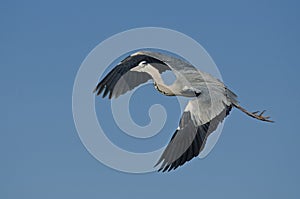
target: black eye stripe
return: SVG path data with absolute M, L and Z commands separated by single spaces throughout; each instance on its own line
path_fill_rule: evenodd
M 129 62 L 133 65 L 137 65 L 143 61 L 145 61 L 147 63 L 159 63 L 165 65 L 165 63 L 157 59 L 144 55 L 133 55 L 135 56 L 130 56 L 124 59 L 121 63 Z
M 146 64 L 147 64 L 147 61 L 144 60 L 140 62 L 139 65 Z

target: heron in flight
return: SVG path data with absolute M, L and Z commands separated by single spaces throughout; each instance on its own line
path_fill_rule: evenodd
M 102 97 L 115 98 L 152 79 L 156 90 L 167 96 L 182 96 L 190 99 L 180 119 L 179 126 L 176 130 L 167 146 L 155 166 L 160 165 L 158 171 L 169 171 L 177 168 L 197 156 L 204 149 L 208 136 L 216 130 L 218 126 L 230 112 L 233 107 L 237 108 L 249 116 L 262 121 L 271 122 L 270 117 L 263 115 L 265 111 L 259 112 L 250 112 L 240 106 L 236 95 L 230 90 L 219 80 L 209 74 L 199 70 L 189 63 L 181 59 L 158 52 L 148 51 L 139 51 L 127 57 L 123 60 L 114 68 L 99 82 L 94 91 L 98 96 L 103 92 Z M 172 71 L 177 79 L 170 85 L 165 84 L 161 74 L 166 71 Z

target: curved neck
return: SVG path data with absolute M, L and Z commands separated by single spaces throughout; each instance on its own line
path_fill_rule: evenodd
M 147 70 L 146 72 L 152 77 L 154 81 L 155 87 L 158 91 L 166 95 L 168 95 L 170 96 L 175 94 L 171 91 L 170 87 L 165 84 L 161 76 L 161 75 L 157 69 L 150 65 L 149 66 L 148 68 L 147 66 Z
M 161 84 L 165 85 L 163 79 L 162 80 L 161 75 L 157 69 L 150 65 L 148 65 L 146 70 L 144 71 L 146 72 L 150 75 L 157 84 Z

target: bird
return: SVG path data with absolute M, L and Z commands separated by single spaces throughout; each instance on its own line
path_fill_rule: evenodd
M 166 96 L 182 96 L 189 99 L 180 119 L 178 127 L 171 138 L 154 167 L 159 167 L 157 170 L 162 172 L 174 170 L 199 155 L 204 148 L 208 137 L 212 133 L 216 130 L 219 124 L 223 122 L 224 118 L 231 112 L 232 108 L 236 108 L 253 118 L 267 122 L 273 122 L 270 117 L 264 115 L 265 111 L 250 112 L 241 106 L 237 98 L 237 95 L 227 87 L 220 80 L 205 72 L 201 71 L 185 60 L 165 53 L 147 50 L 142 50 L 129 55 L 113 68 L 96 86 L 93 92 L 97 95 L 103 93 L 102 98 L 108 97 L 109 99 L 116 98 L 125 93 L 132 90 L 142 84 L 152 80 L 156 90 Z M 161 74 L 167 71 L 170 71 L 177 77 L 171 85 L 165 84 Z

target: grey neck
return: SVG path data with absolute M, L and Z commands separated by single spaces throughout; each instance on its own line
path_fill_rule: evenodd
M 152 77 L 154 81 L 155 88 L 160 92 L 165 95 L 172 96 L 176 95 L 172 92 L 172 91 L 170 87 L 164 83 L 163 78 L 162 80 L 161 75 L 157 69 L 152 66 L 151 66 L 146 69 L 148 69 L 147 72 Z

